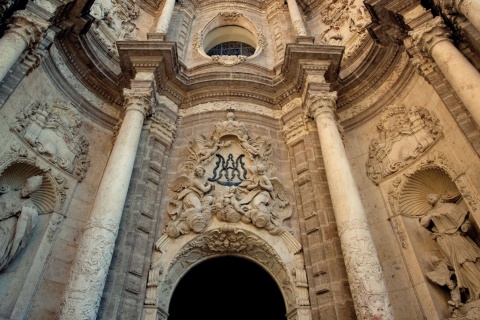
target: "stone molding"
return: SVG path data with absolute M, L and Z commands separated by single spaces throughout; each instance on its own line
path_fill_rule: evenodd
M 308 134 L 309 132 L 306 117 L 299 116 L 294 119 L 284 124 L 282 131 L 286 142 L 288 146 L 291 146 L 294 142 Z
M 418 106 L 407 107 L 403 106 L 391 105 L 382 113 L 378 126 L 377 124 L 378 138 L 371 141 L 369 149 L 369 158 L 367 162 L 367 175 L 373 182 L 377 184 L 389 176 L 413 162 L 422 154 L 428 150 L 443 134 L 438 118 L 432 113 L 422 107 Z
M 170 146 L 173 142 L 176 134 L 177 126 L 174 121 L 169 118 L 162 112 L 156 111 L 150 119 L 149 127 L 150 131 L 156 138 L 167 146 Z

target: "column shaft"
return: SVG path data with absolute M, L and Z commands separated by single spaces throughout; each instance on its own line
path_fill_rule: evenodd
M 168 31 L 169 26 L 171 18 L 173 13 L 175 2 L 175 0 L 164 0 L 166 1 L 160 17 L 158 21 L 156 26 L 155 33 L 166 34 Z
M 25 10 L 15 12 L 10 23 L 9 28 L 0 40 L 0 81 L 2 81 L 16 62 L 25 49 L 36 44 L 41 40 L 41 36 L 48 27 L 49 23 L 32 13 Z
M 480 30 L 480 1 L 478 0 L 455 0 L 455 2 L 458 12 L 464 15 L 472 24 L 479 32 Z
M 381 266 L 373 242 L 360 196 L 356 186 L 342 139 L 337 127 L 333 112 L 337 93 L 323 93 L 317 96 L 313 96 L 307 108 L 316 121 L 327 178 L 336 221 L 338 229 L 350 287 L 358 319 L 394 319 Z
M 480 127 L 480 109 L 479 105 L 480 97 L 480 74 L 473 66 L 453 44 L 450 40 L 443 41 L 440 41 L 433 45 L 430 51 L 432 57 L 452 87 L 471 115 L 476 124 Z
M 138 92 L 125 88 L 124 93 L 136 95 L 131 99 L 127 99 L 127 110 L 102 178 L 91 212 L 89 220 L 86 224 L 84 233 L 81 240 L 66 289 L 59 319 L 95 319 L 105 283 L 114 248 L 116 238 L 132 173 L 146 111 L 149 106 L 150 91 Z
M 296 2 L 296 0 L 287 0 L 287 2 L 291 19 L 297 36 L 303 37 L 308 36 L 300 11 Z

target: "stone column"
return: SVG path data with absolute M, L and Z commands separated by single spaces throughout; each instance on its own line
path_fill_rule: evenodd
M 296 0 L 287 0 L 288 7 L 290 15 L 297 37 L 306 37 L 308 36 L 300 11 L 296 2 Z
M 452 14 L 458 13 L 466 17 L 475 28 L 480 32 L 480 14 L 479 16 L 480 8 L 480 0 L 440 0 L 440 4 L 444 9 L 447 13 Z
M 79 319 L 95 319 L 108 272 L 131 177 L 145 115 L 151 110 L 151 103 L 153 74 L 143 77 L 137 73 L 136 80 L 132 81 L 132 89 L 124 89 L 124 94 L 126 112 L 104 172 L 90 215 L 85 227 L 67 285 L 60 311 L 59 318 L 64 320 Z
M 168 30 L 173 12 L 175 3 L 175 0 L 165 0 L 165 4 L 162 11 L 161 15 L 158 21 L 155 29 L 155 33 L 163 34 L 167 34 Z
M 320 140 L 321 148 L 332 202 L 350 287 L 357 316 L 360 320 L 373 319 L 393 320 L 393 315 L 384 278 L 379 260 L 374 246 L 359 192 L 356 186 L 341 136 L 337 127 L 334 114 L 337 96 L 336 92 L 323 91 L 316 93 L 307 92 L 307 100 L 305 104 L 307 116 L 315 119 Z
M 478 103 L 480 100 L 480 74 L 475 68 L 462 54 L 453 44 L 449 38 L 449 34 L 442 18 L 438 16 L 432 20 L 410 32 L 415 44 L 426 54 L 430 55 L 467 109 L 471 115 L 475 123 L 480 127 L 480 110 Z
M 5 77 L 16 62 L 25 49 L 35 45 L 41 40 L 43 34 L 49 26 L 48 22 L 32 13 L 25 10 L 15 12 L 8 30 L 0 40 L 0 81 L 3 81 Z

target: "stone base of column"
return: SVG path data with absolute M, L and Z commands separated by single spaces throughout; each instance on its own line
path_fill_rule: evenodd
M 301 44 L 312 44 L 314 43 L 315 37 L 305 36 L 297 36 L 296 39 L 296 43 Z
M 147 40 L 154 40 L 165 41 L 166 39 L 166 34 L 164 33 L 147 33 Z

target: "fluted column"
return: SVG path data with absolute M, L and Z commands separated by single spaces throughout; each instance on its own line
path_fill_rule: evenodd
M 333 92 L 322 91 L 314 94 L 308 92 L 305 105 L 307 116 L 315 119 L 320 140 L 321 148 L 331 197 L 350 287 L 358 320 L 382 319 L 384 320 L 393 319 L 393 316 L 386 286 L 380 263 L 373 242 L 360 196 L 355 183 L 344 146 L 334 116 L 337 94 Z
M 32 13 L 25 10 L 14 12 L 9 28 L 0 40 L 0 81 L 2 81 L 16 62 L 24 50 L 40 42 L 43 34 L 49 26 L 48 22 Z
M 289 12 L 297 37 L 307 37 L 308 35 L 300 11 L 296 2 L 296 0 L 287 0 L 287 1 Z
M 480 98 L 480 74 L 475 68 L 453 44 L 449 37 L 449 33 L 441 17 L 437 17 L 432 20 L 410 32 L 415 44 L 426 54 L 431 56 L 471 115 L 476 124 L 480 127 L 480 108 L 479 104 Z
M 155 29 L 155 33 L 163 34 L 167 34 L 168 30 L 173 12 L 175 3 L 175 0 L 164 0 L 166 1 L 164 6 L 160 17 L 158 21 Z
M 151 82 L 144 78 L 137 81 L 132 81 L 132 89 L 124 89 L 125 108 L 126 112 L 104 172 L 99 188 L 81 239 L 65 292 L 59 318 L 65 320 L 78 319 L 95 319 L 108 272 L 131 177 L 139 143 L 141 131 L 146 114 L 151 110 Z M 145 78 L 153 79 L 153 73 Z
M 466 17 L 475 28 L 480 32 L 480 0 L 440 0 L 440 4 L 444 9 L 448 13 L 459 13 Z

